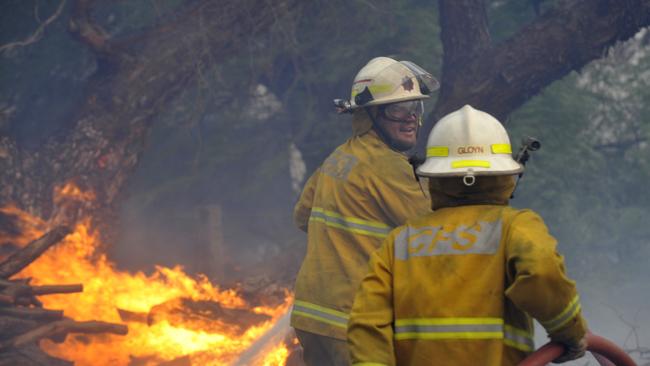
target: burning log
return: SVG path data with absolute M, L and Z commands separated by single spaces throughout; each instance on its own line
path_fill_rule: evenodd
M 185 327 L 191 327 L 195 324 L 197 329 L 209 331 L 211 327 L 217 328 L 222 331 L 226 331 L 233 336 L 240 335 L 247 329 L 270 319 L 268 315 L 252 313 L 246 309 L 235 309 L 227 308 L 216 302 L 210 301 L 197 301 L 185 298 L 183 299 L 175 299 L 153 307 L 148 314 L 146 322 L 150 325 L 163 320 L 167 321 L 171 324 L 184 324 Z
M 38 340 L 50 339 L 56 342 L 63 342 L 69 333 L 83 333 L 87 334 L 108 333 L 123 335 L 127 334 L 128 329 L 125 325 L 95 321 L 80 322 L 64 317 L 63 310 L 42 309 L 42 304 L 36 297 L 44 295 L 77 293 L 83 291 L 83 284 L 68 284 L 32 286 L 29 279 L 9 279 L 34 261 L 49 248 L 59 242 L 72 231 L 69 227 L 59 226 L 15 252 L 0 263 L 0 366 L 9 365 L 73 365 L 67 361 L 54 358 L 48 355 L 38 347 Z
M 8 257 L 5 261 L 0 264 L 0 278 L 8 278 L 19 272 L 42 254 L 46 250 L 61 240 L 71 232 L 70 228 L 63 226 L 59 226 L 44 235 L 38 239 L 32 242 L 17 252 Z
M 33 305 L 38 307 L 42 306 L 41 302 L 34 296 L 53 294 L 74 293 L 83 292 L 83 284 L 59 285 L 35 286 L 29 286 L 27 281 L 22 280 L 18 281 L 9 281 L 0 279 L 0 305 L 19 305 L 28 306 Z
M 190 277 L 179 267 L 173 268 L 159 267 L 150 275 L 142 273 L 131 274 L 118 271 L 102 252 L 97 232 L 86 219 L 75 226 L 75 233 L 66 237 L 61 247 L 44 253 L 30 265 L 28 260 L 18 260 L 20 248 L 36 246 L 29 241 L 38 238 L 43 243 L 42 233 L 47 224 L 39 221 L 20 230 L 21 235 L 13 237 L 0 234 L 0 242 L 16 248 L 9 253 L 14 270 L 6 271 L 12 278 L 0 278 L 0 295 L 3 299 L 0 308 L 11 315 L 0 315 L 0 366 L 17 365 L 34 366 L 71 365 L 66 362 L 50 357 L 47 353 L 86 365 L 126 365 L 135 366 L 164 365 L 175 366 L 229 364 L 245 351 L 270 328 L 277 329 L 274 325 L 291 304 L 291 294 L 271 286 L 262 286 L 265 295 L 252 294 L 262 285 L 250 283 L 245 296 L 239 289 L 222 289 L 213 285 L 205 276 Z M 253 364 L 283 365 L 292 344 L 280 340 L 278 344 L 265 344 L 265 351 L 255 357 L 265 359 Z M 118 323 L 129 322 L 129 338 L 107 335 L 80 334 L 68 337 L 69 332 L 125 334 L 127 328 L 119 324 L 95 326 L 87 322 L 88 329 L 71 318 L 104 320 L 102 313 L 114 317 L 116 308 L 122 320 Z M 84 286 L 71 284 L 76 278 L 87 284 L 87 294 L 44 298 L 40 295 L 83 291 Z M 6 257 L 0 257 L 0 268 L 6 268 Z
M 35 295 L 60 294 L 67 293 L 76 293 L 83 292 L 83 284 L 72 284 L 70 285 L 54 285 L 36 286 L 32 287 L 32 293 Z
M 17 348 L 28 344 L 33 343 L 45 338 L 64 338 L 69 333 L 83 333 L 87 334 L 108 333 L 123 335 L 128 334 L 128 329 L 125 325 L 119 324 L 96 321 L 92 321 L 78 322 L 71 319 L 65 319 L 44 325 L 20 335 L 8 341 L 0 343 L 0 350 L 12 347 Z

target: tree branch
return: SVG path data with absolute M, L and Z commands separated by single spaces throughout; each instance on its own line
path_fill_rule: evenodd
M 434 122 L 443 116 L 467 104 L 486 111 L 503 120 L 513 111 L 554 81 L 563 77 L 573 70 L 579 70 L 589 62 L 602 56 L 608 48 L 617 42 L 629 39 L 642 28 L 650 24 L 650 0 L 581 0 L 565 3 L 560 7 L 552 9 L 524 28 L 516 35 L 495 47 L 484 49 L 477 54 L 470 54 L 476 49 L 470 49 L 465 57 L 454 56 L 455 63 L 448 62 L 446 58 L 441 92 L 433 113 L 427 121 L 424 132 L 428 133 Z M 453 32 L 464 33 L 464 29 L 446 24 Z M 451 42 L 452 53 L 462 52 L 455 42 Z M 483 8 L 481 4 L 467 2 L 479 11 Z M 448 52 L 446 43 L 444 53 Z
M 30 36 L 25 39 L 21 41 L 11 42 L 7 44 L 0 46 L 0 53 L 8 52 L 17 47 L 23 47 L 34 43 L 41 39 L 43 35 L 45 28 L 59 17 L 64 7 L 66 0 L 61 0 L 56 10 L 50 17 L 40 24 L 34 32 Z

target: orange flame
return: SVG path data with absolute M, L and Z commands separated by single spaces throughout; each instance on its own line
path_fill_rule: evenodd
M 14 206 L 10 205 L 5 207 L 0 207 L 0 212 L 5 216 L 15 219 L 16 229 L 17 233 L 5 232 L 0 232 L 0 234 L 4 235 L 0 243 L 10 242 L 19 247 L 23 247 L 40 236 L 41 236 L 47 225 L 41 220 L 28 214 Z
M 18 277 L 33 277 L 32 284 L 51 284 L 84 283 L 83 293 L 45 296 L 39 298 L 47 309 L 64 309 L 66 316 L 78 320 L 98 320 L 128 324 L 129 332 L 127 336 L 105 335 L 70 335 L 62 345 L 43 340 L 41 347 L 54 356 L 74 361 L 76 365 L 128 365 L 137 359 L 139 365 L 153 365 L 184 357 L 193 365 L 228 365 L 234 361 L 257 340 L 273 327 L 274 323 L 287 312 L 293 296 L 287 291 L 284 303 L 274 307 L 251 307 L 236 291 L 215 286 L 204 276 L 192 277 L 186 274 L 180 266 L 172 268 L 157 266 L 153 274 L 121 272 L 102 252 L 98 233 L 91 230 L 89 220 L 84 220 L 60 243 L 50 249 L 20 273 Z M 229 311 L 240 311 L 263 319 L 243 330 L 210 317 L 198 316 L 188 319 L 163 312 L 163 317 L 152 317 L 151 310 L 163 304 L 173 307 L 183 306 L 180 300 L 203 301 Z M 267 366 L 284 365 L 289 353 L 283 341 L 272 346 L 256 364 Z M 14 207 L 0 209 L 27 218 L 33 230 L 28 232 L 31 239 L 37 237 L 47 225 L 43 221 L 29 216 Z M 84 199 L 95 197 L 80 190 L 63 187 L 58 193 Z M 117 309 L 130 314 L 137 314 L 131 319 L 123 319 Z
M 283 343 L 274 347 L 268 354 L 264 361 L 263 366 L 267 366 L 284 365 L 284 363 L 288 357 L 289 353 L 286 345 Z
M 94 192 L 90 191 L 85 191 L 81 190 L 78 186 L 71 182 L 69 182 L 62 186 L 56 186 L 54 189 L 54 203 L 57 204 L 61 203 L 65 200 L 73 200 L 86 202 L 93 201 L 96 199 Z

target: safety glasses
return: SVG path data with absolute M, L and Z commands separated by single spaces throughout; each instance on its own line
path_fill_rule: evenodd
M 419 121 L 423 115 L 424 109 L 422 100 L 412 100 L 408 101 L 393 103 L 380 106 L 380 111 L 386 119 L 396 122 L 406 122 L 412 119 Z

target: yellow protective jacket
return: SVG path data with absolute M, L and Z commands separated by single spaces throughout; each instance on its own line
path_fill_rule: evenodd
M 537 319 L 546 329 L 553 340 L 563 342 L 581 340 L 586 330 L 574 282 L 566 278 L 562 257 L 556 251 L 556 241 L 549 233 L 541 217 L 529 210 L 518 210 L 505 205 L 486 204 L 441 208 L 392 231 L 378 251 L 371 256 L 369 273 L 365 276 L 356 297 L 349 322 L 348 337 L 353 365 L 452 365 L 515 365 L 534 349 L 531 316 Z
M 295 288 L 295 301 L 290 324 L 295 328 L 317 334 L 345 340 L 347 322 L 357 286 L 366 272 L 369 255 L 377 248 L 392 229 L 405 223 L 407 219 L 419 216 L 431 211 L 428 196 L 418 183 L 406 156 L 389 148 L 373 130 L 368 130 L 369 122 L 358 112 L 353 123 L 355 135 L 334 151 L 308 180 L 294 211 L 294 220 L 297 226 L 307 231 L 308 240 L 306 256 L 297 277 Z M 367 127 L 360 131 L 359 123 Z

